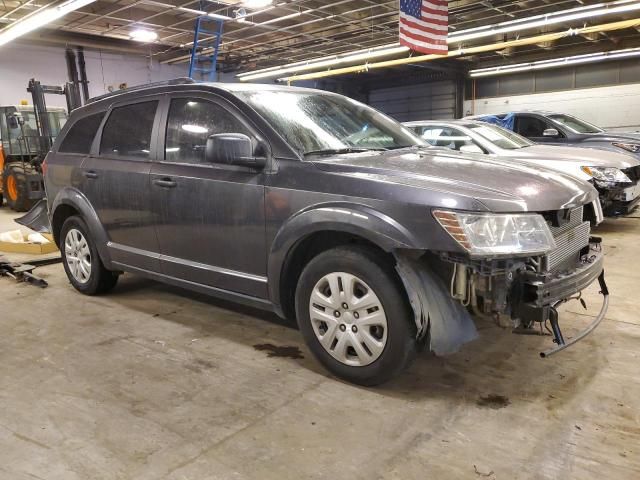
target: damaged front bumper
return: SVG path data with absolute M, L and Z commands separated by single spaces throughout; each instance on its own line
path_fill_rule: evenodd
M 559 272 L 539 273 L 521 259 L 495 263 L 474 262 L 468 259 L 443 254 L 439 259 L 414 252 L 414 256 L 406 252 L 396 252 L 396 268 L 405 288 L 414 311 L 418 339 L 428 339 L 430 349 L 437 354 L 454 353 L 465 343 L 477 338 L 477 331 L 469 313 L 471 309 L 479 316 L 490 316 L 499 321 L 506 320 L 517 331 L 535 333 L 535 322 L 545 326 L 549 325 L 556 347 L 541 353 L 542 358 L 552 355 L 579 341 L 593 331 L 603 319 L 608 307 L 608 292 L 604 279 L 603 255 L 600 239 L 593 237 L 580 253 L 576 253 L 576 264 Z M 601 311 L 588 327 L 569 341 L 565 341 L 559 325 L 557 307 L 572 299 L 580 299 L 579 293 L 598 280 L 603 300 Z M 452 263 L 459 268 L 453 268 L 450 289 L 436 272 Z
M 596 188 L 600 195 L 600 199 L 604 215 L 610 217 L 628 215 L 640 204 L 640 184 L 636 183 L 632 185 L 627 183 L 625 186 L 606 187 L 595 184 Z
M 545 323 L 549 321 L 556 347 L 539 354 L 544 358 L 558 352 L 579 341 L 585 337 L 597 327 L 604 317 L 608 308 L 609 294 L 604 277 L 604 257 L 599 239 L 592 239 L 587 251 L 580 257 L 580 262 L 572 272 L 568 273 L 552 275 L 526 272 L 516 278 L 512 287 L 511 303 L 512 307 L 512 317 L 520 319 L 526 323 L 537 322 Z M 598 279 L 603 298 L 600 312 L 588 327 L 569 341 L 565 341 L 558 321 L 557 307 L 585 289 Z

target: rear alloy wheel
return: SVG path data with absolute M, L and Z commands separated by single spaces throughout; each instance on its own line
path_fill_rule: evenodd
M 325 251 L 311 260 L 301 274 L 296 292 L 296 313 L 299 326 L 307 344 L 314 355 L 329 371 L 341 378 L 354 383 L 367 386 L 380 384 L 399 374 L 414 358 L 417 346 L 415 323 L 405 292 L 391 262 L 382 253 L 368 247 L 356 246 L 344 246 Z
M 110 290 L 117 284 L 118 274 L 106 269 L 101 260 L 94 242 L 90 235 L 90 231 L 82 218 L 78 216 L 70 216 L 63 224 L 60 235 L 61 243 L 60 248 L 65 271 L 70 282 L 76 290 L 87 295 L 94 295 L 104 293 Z
M 81 284 L 86 284 L 89 280 L 91 276 L 91 252 L 87 240 L 80 231 L 74 228 L 69 230 L 66 235 L 64 244 L 65 256 L 70 272 L 76 281 Z

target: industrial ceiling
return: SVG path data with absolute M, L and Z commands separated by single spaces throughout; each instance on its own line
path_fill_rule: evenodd
M 65 43 L 90 47 L 142 52 L 164 63 L 188 62 L 195 20 L 204 11 L 225 20 L 219 61 L 224 71 L 242 72 L 396 43 L 398 38 L 398 0 L 385 1 L 363 0 L 297 0 L 275 1 L 271 6 L 254 9 L 246 8 L 243 1 L 122 0 L 116 1 L 99 0 L 68 14 L 27 37 L 34 41 Z M 442 63 L 453 69 L 461 61 L 482 66 L 492 65 L 512 59 L 517 52 L 518 62 L 591 51 L 599 51 L 640 46 L 640 34 L 636 28 L 624 28 L 609 32 L 599 32 L 470 55 Z M 582 0 L 524 0 L 516 1 L 488 0 L 482 1 L 456 0 L 449 2 L 450 33 L 576 8 L 611 3 Z M 518 31 L 497 34 L 492 37 L 470 40 L 454 47 L 466 47 L 551 32 L 640 17 L 640 10 L 630 10 L 595 18 L 582 18 L 551 26 L 545 25 L 524 32 Z M 43 0 L 0 0 L 0 27 L 10 24 L 54 2 Z M 152 30 L 159 35 L 154 43 L 142 44 L 131 41 L 131 31 L 141 28 Z M 622 1 L 626 4 L 640 3 Z

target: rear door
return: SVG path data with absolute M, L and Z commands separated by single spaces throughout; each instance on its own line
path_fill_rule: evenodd
M 109 240 L 108 246 L 112 259 L 115 263 L 157 273 L 160 269 L 158 246 L 152 217 L 149 178 L 152 162 L 156 154 L 154 147 L 158 129 L 157 113 L 159 102 L 159 97 L 145 97 L 136 101 L 113 105 L 103 121 L 98 138 L 94 143 L 91 155 L 84 161 L 81 174 L 82 190 L 90 201 L 107 233 Z
M 203 94 L 167 97 L 159 139 L 165 139 L 165 147 L 151 173 L 151 183 L 154 212 L 158 218 L 157 235 L 160 246 L 163 272 L 171 277 L 261 298 L 267 298 L 264 194 L 265 174 L 249 167 L 234 165 L 210 164 L 205 162 L 205 148 L 208 136 L 221 133 L 242 133 L 258 141 L 258 134 L 240 112 L 230 103 L 213 95 Z

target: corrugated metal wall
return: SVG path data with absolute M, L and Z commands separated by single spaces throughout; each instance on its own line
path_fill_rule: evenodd
M 391 116 L 399 121 L 405 121 L 435 119 L 454 119 L 456 102 L 455 91 L 455 83 L 451 81 L 439 81 L 409 86 L 395 87 L 372 90 L 369 95 L 369 105 Z

